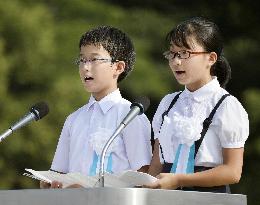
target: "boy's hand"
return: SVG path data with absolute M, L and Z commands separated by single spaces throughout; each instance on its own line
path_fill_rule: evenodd
M 40 188 L 42 189 L 57 188 L 62 188 L 62 183 L 57 181 L 53 181 L 51 184 L 46 182 L 40 181 Z
M 62 186 L 63 186 L 61 182 L 55 181 L 54 180 L 51 184 L 50 188 L 54 188 L 54 189 L 58 188 L 62 188 Z
M 43 189 L 47 189 L 51 187 L 51 184 L 43 181 L 40 181 L 40 188 Z

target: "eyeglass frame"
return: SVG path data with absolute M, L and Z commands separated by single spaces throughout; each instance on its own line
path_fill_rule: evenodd
M 206 54 L 211 52 L 204 51 L 200 51 L 200 52 L 184 50 L 181 50 L 177 52 L 167 51 L 166 50 L 163 54 L 164 56 L 167 60 L 171 60 L 175 59 L 176 55 L 178 58 L 179 59 L 186 59 L 190 58 L 191 54 Z M 180 53 L 180 52 L 184 52 L 183 51 L 187 52 L 189 54 L 187 58 L 181 58 Z M 174 56 L 170 58 L 170 55 L 172 55 Z
M 75 61 L 75 63 L 78 67 L 79 66 L 83 63 L 83 65 L 90 64 L 94 63 L 98 61 L 105 61 L 109 62 L 110 60 L 111 64 L 117 62 L 119 62 L 119 60 L 114 60 L 111 58 L 96 58 L 96 57 L 92 59 L 87 59 L 82 57 L 78 57 Z

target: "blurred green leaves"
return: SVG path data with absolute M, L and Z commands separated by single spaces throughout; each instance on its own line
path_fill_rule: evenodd
M 137 60 L 133 72 L 119 85 L 125 97 L 132 99 L 140 95 L 146 95 L 151 98 L 151 105 L 148 114 L 150 121 L 161 98 L 168 93 L 181 89 L 174 79 L 167 61 L 163 59 L 162 53 L 166 50 L 165 39 L 166 34 L 181 20 L 197 15 L 209 17 L 219 25 L 224 35 L 225 45 L 225 53 L 232 67 L 232 79 L 227 89 L 241 100 L 249 115 L 250 123 L 250 134 L 245 151 L 245 164 L 244 171 L 246 178 L 243 178 L 241 185 L 235 185 L 235 192 L 247 194 L 254 177 L 253 165 L 260 154 L 259 128 L 260 120 L 260 97 L 259 76 L 260 54 L 258 50 L 260 39 L 260 29 L 258 24 L 259 15 L 256 11 L 255 2 L 241 1 L 230 1 L 220 4 L 220 1 L 163 1 L 125 1 L 111 0 L 107 1 L 79 0 L 70 1 L 66 0 L 12 0 L 0 2 L 0 132 L 4 131 L 14 122 L 28 112 L 29 107 L 38 101 L 45 100 L 49 105 L 51 113 L 39 122 L 34 122 L 13 134 L 0 144 L 0 170 L 2 178 L 0 184 L 0 189 L 29 188 L 34 188 L 38 186 L 37 182 L 21 176 L 25 167 L 40 170 L 45 170 L 49 168 L 61 129 L 66 116 L 88 101 L 89 94 L 85 92 L 78 76 L 78 69 L 74 64 L 74 60 L 78 54 L 78 44 L 80 36 L 89 29 L 99 25 L 111 25 L 119 28 L 129 34 L 133 41 L 136 48 Z M 253 201 L 257 196 L 257 192 L 252 192 L 249 201 Z

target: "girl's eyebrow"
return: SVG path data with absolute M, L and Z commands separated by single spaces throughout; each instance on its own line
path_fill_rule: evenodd
M 178 49 L 171 47 L 169 49 L 170 52 L 177 52 L 181 50 L 183 50 L 185 49 L 177 48 Z

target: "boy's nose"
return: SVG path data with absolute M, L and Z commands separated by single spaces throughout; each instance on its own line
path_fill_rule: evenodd
M 90 70 L 90 66 L 91 67 L 89 63 L 84 63 L 81 67 L 81 69 L 86 70 Z
M 174 58 L 169 61 L 170 66 L 171 65 L 176 65 L 174 66 L 178 65 L 177 66 L 180 65 L 181 65 L 181 59 L 177 57 Z

